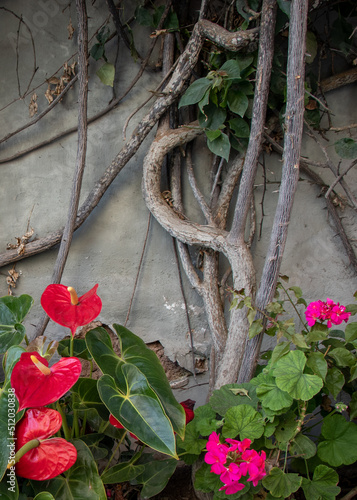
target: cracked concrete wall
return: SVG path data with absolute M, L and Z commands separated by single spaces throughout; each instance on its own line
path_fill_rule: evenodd
M 80 296 L 96 283 L 104 305 L 99 319 L 105 323 L 124 323 L 132 295 L 147 228 L 149 215 L 142 198 L 141 185 L 142 161 L 154 134 L 150 134 L 135 156 L 117 177 L 97 207 L 74 236 L 62 283 L 75 287 Z M 0 252 L 26 232 L 28 224 L 33 228 L 38 239 L 63 226 L 66 220 L 77 148 L 77 134 L 72 134 L 18 159 L 1 164 L 1 213 Z M 297 193 L 281 272 L 290 276 L 290 283 L 302 287 L 307 300 L 330 297 L 343 303 L 351 302 L 357 283 L 341 243 L 328 219 L 323 199 L 314 185 L 302 178 Z M 191 371 L 192 367 L 187 321 L 171 237 L 152 219 L 142 267 L 127 327 L 147 342 L 160 341 L 169 357 Z M 76 33 L 72 41 L 68 39 L 67 25 L 71 17 L 74 27 L 76 22 L 75 7 L 64 0 L 46 0 L 34 2 L 3 0 L 0 4 L 23 18 L 32 30 L 36 53 L 36 71 L 29 88 L 36 88 L 39 113 L 48 105 L 44 95 L 47 87 L 43 82 L 58 70 L 76 51 Z M 23 25 L 20 32 L 18 58 L 15 51 L 19 19 L 5 10 L 0 10 L 1 93 L 0 100 L 2 137 L 28 121 L 30 95 L 19 100 L 16 67 L 18 59 L 20 91 L 26 90 L 34 65 L 31 40 Z M 81 196 L 81 203 L 123 145 L 122 130 L 127 118 L 158 84 L 163 75 L 156 69 L 157 51 L 140 81 L 119 106 L 89 127 L 87 161 Z M 0 159 L 7 158 L 76 124 L 77 86 L 55 108 L 35 125 L 18 134 L 1 145 Z M 17 296 L 25 292 L 33 296 L 35 304 L 25 324 L 30 339 L 41 313 L 40 295 L 50 281 L 57 253 L 55 248 L 16 264 L 16 269 L 21 275 L 14 292 Z M 265 199 L 262 237 L 252 245 L 259 278 L 264 260 L 278 194 L 281 163 L 276 155 L 266 156 L 267 188 Z M 194 343 L 197 355 L 202 358 L 209 356 L 210 338 L 202 302 L 184 277 L 184 285 L 194 336 Z M 134 61 L 122 43 L 116 52 L 116 40 L 112 39 L 105 48 L 110 63 L 116 61 L 115 93 L 118 97 L 127 88 L 139 69 L 140 63 Z M 328 104 L 334 113 L 334 126 L 357 122 L 356 92 L 354 84 L 329 94 Z M 95 73 L 101 64 L 91 59 L 89 69 L 89 117 L 105 108 L 113 97 L 113 89 L 101 83 Z M 105 1 L 88 2 L 90 38 L 108 16 Z M 199 183 L 203 191 L 207 188 L 207 153 L 199 141 L 194 158 Z M 195 387 L 195 382 L 191 376 L 189 385 L 177 392 L 177 399 L 195 398 L 198 404 L 204 404 L 206 386 Z M 145 53 L 149 40 L 150 29 L 134 28 L 134 39 L 139 52 Z M 356 233 L 355 213 L 346 205 L 343 215 L 349 236 L 354 238 Z M 309 139 L 304 142 L 304 155 L 323 161 L 321 150 Z M 45 333 L 51 338 L 62 338 L 67 331 L 51 321 Z M 147 105 L 130 121 L 127 137 L 132 133 L 140 119 L 148 109 Z M 0 294 L 7 294 L 6 275 L 12 265 L 1 269 Z M 356 192 L 356 171 L 351 169 L 346 179 L 352 190 Z M 190 216 L 200 217 L 196 202 L 189 198 Z M 258 180 L 255 192 L 258 210 L 258 224 L 262 187 Z M 123 16 L 126 20 L 132 13 L 133 5 L 125 5 Z M 199 376 L 200 384 L 208 381 L 207 373 Z M 330 135 L 331 143 L 346 134 Z M 329 145 L 329 151 L 337 164 L 338 159 Z M 324 170 L 321 175 L 333 178 Z

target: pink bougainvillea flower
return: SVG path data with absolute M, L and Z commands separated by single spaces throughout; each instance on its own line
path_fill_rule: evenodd
M 125 427 L 121 424 L 119 420 L 118 420 L 111 414 L 110 413 L 109 421 L 112 425 L 119 429 L 125 429 Z M 135 440 L 139 440 L 136 435 L 130 432 L 129 431 L 130 436 Z
M 44 291 L 41 298 L 41 305 L 50 318 L 57 323 L 63 326 L 70 328 L 73 336 L 75 334 L 77 327 L 86 325 L 95 319 L 100 313 L 102 306 L 102 302 L 97 293 L 98 283 L 92 289 L 82 296 L 78 298 L 74 288 L 65 286 L 60 284 L 50 284 Z
M 16 475 L 29 479 L 37 480 L 41 481 L 50 479 L 55 477 L 67 470 L 74 464 L 77 458 L 77 450 L 73 445 L 62 438 L 50 438 L 61 428 L 62 422 L 61 415 L 57 411 L 47 408 L 33 408 L 27 410 L 24 416 L 16 426 L 16 452 L 26 445 L 34 446 L 23 455 L 15 466 L 16 471 Z
M 80 376 L 81 370 L 81 361 L 77 358 L 71 357 L 63 358 L 51 367 L 48 367 L 48 361 L 37 352 L 24 352 L 14 367 L 11 376 L 11 384 L 19 402 L 19 411 L 25 408 L 48 405 L 56 401 L 68 391 L 73 386 Z

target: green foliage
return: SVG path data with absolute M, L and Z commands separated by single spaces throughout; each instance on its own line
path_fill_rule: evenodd
M 342 138 L 335 142 L 335 145 L 334 143 L 336 153 L 342 158 L 345 159 L 355 159 L 357 156 L 357 142 L 351 138 Z

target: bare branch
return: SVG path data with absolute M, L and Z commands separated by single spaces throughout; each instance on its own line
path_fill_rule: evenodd
M 186 151 L 186 166 L 189 182 L 193 192 L 194 196 L 197 201 L 208 224 L 215 225 L 212 215 L 211 211 L 204 198 L 198 187 L 196 179 L 194 174 L 192 160 L 191 149 L 189 146 Z

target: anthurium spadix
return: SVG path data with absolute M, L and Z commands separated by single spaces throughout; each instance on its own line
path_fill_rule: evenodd
M 41 305 L 50 318 L 55 322 L 70 329 L 73 336 L 75 334 L 77 327 L 87 325 L 92 321 L 100 314 L 102 307 L 102 302 L 97 293 L 98 284 L 82 296 L 78 298 L 74 287 L 67 287 L 61 284 L 52 284 L 47 286 L 41 297 Z
M 81 364 L 78 358 L 71 357 L 63 358 L 52 366 L 48 368 L 48 361 L 37 352 L 24 352 L 14 367 L 11 376 L 11 385 L 14 390 L 19 403 L 19 411 L 25 408 L 40 406 L 45 406 L 56 401 L 66 393 L 75 383 L 78 379 L 81 372 Z
M 16 450 L 15 461 L 17 462 L 15 466 L 17 475 L 26 478 L 40 481 L 50 479 L 55 477 L 67 470 L 76 462 L 77 456 L 77 450 L 73 445 L 62 438 L 50 438 L 61 428 L 62 422 L 61 415 L 57 411 L 47 408 L 33 408 L 27 410 L 22 418 L 16 427 Z

